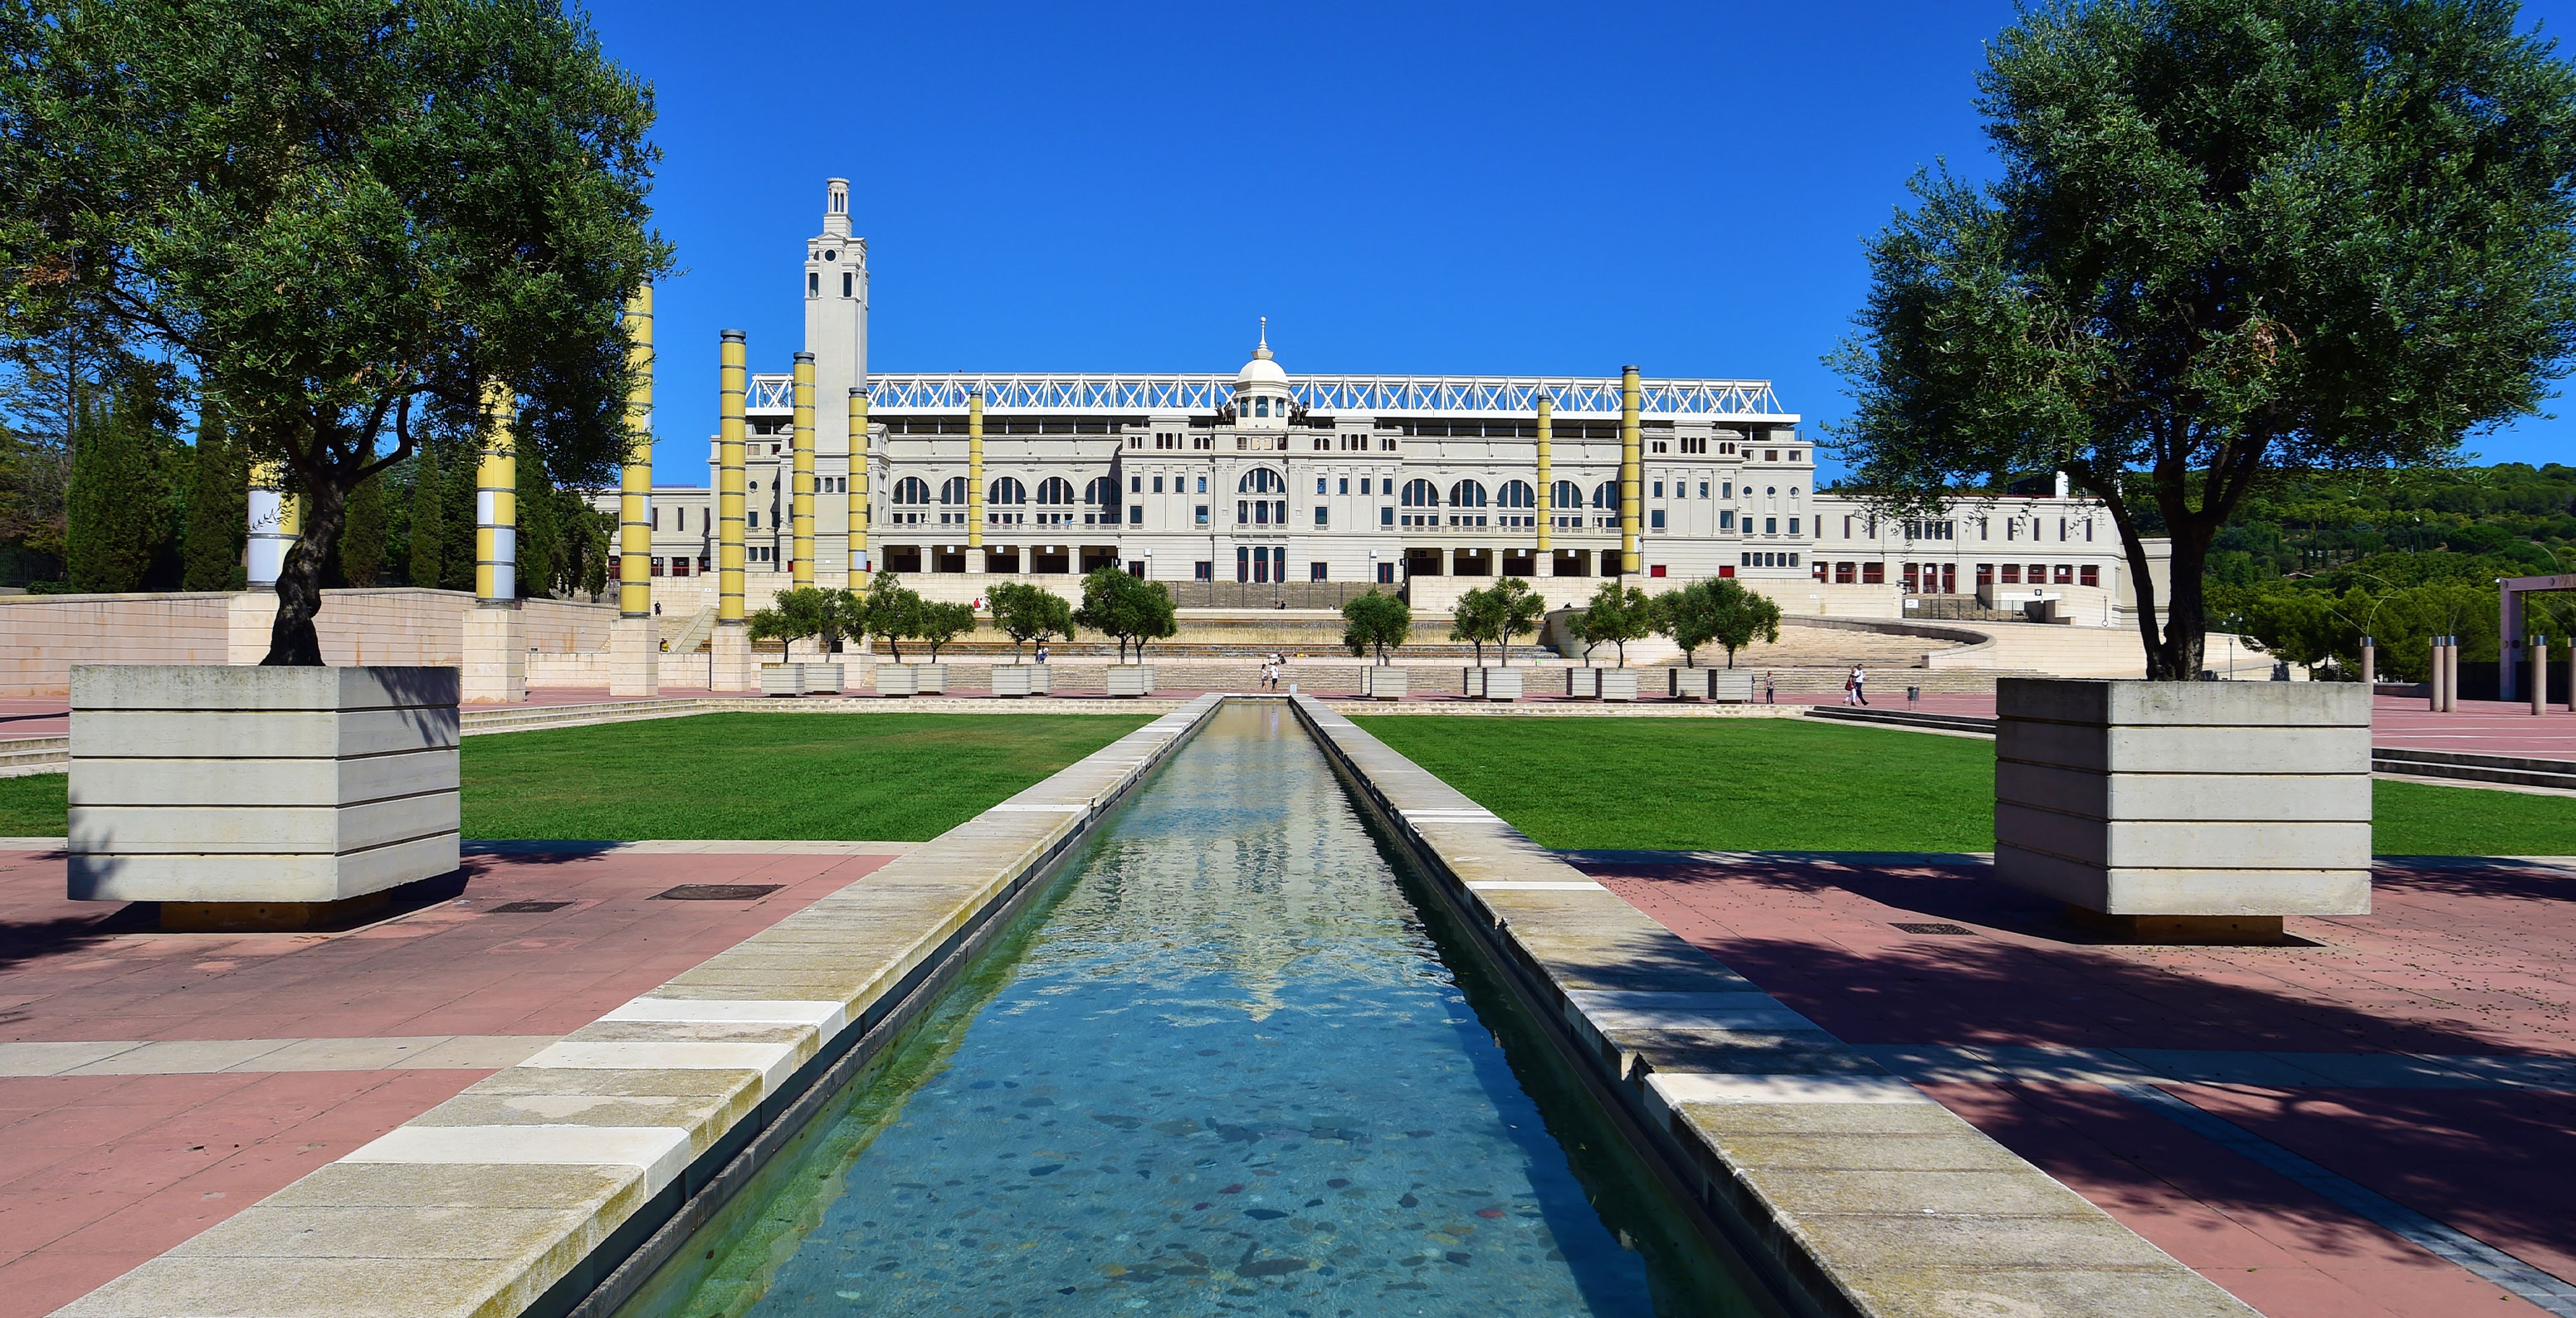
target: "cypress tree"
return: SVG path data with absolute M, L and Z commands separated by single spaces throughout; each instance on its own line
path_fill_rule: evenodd
M 190 591 L 222 591 L 243 589 L 246 584 L 246 570 L 242 555 L 246 534 L 246 472 L 237 449 L 232 445 L 216 404 L 210 399 L 201 407 L 186 510 L 182 589 Z
M 444 534 L 439 588 L 470 592 L 476 589 L 477 482 L 479 471 L 479 446 L 472 442 L 455 445 L 444 455 L 441 517 Z
M 380 585 L 387 559 L 386 516 L 386 483 L 382 471 L 358 483 L 348 495 L 347 520 L 337 552 L 347 584 L 355 588 Z M 364 445 L 366 461 L 374 458 L 374 444 L 370 441 Z
M 148 415 L 128 390 L 121 390 L 104 405 L 85 410 L 78 423 L 68 498 L 67 578 L 75 591 L 91 593 L 129 592 L 139 589 L 167 530 L 164 520 L 169 494 L 160 464 L 155 459 Z
M 412 479 L 411 530 L 408 569 L 410 585 L 434 589 L 441 585 L 444 544 L 443 514 L 444 492 L 437 445 L 423 444 L 414 463 Z
M 560 521 L 550 483 L 546 480 L 540 463 L 523 458 L 517 466 L 517 594 L 523 598 L 550 598 L 562 568 L 563 548 Z

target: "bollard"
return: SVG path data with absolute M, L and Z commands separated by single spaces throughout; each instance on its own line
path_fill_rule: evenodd
M 2436 635 L 2430 638 L 2429 662 L 2427 688 L 2428 712 L 2438 713 L 2442 711 L 2443 657 L 2443 637 Z
M 2534 635 L 2530 641 L 2529 651 L 2530 711 L 2535 716 L 2545 715 L 2547 711 L 2548 672 L 2547 663 L 2548 646 L 2545 635 Z
M 2375 692 L 2376 678 L 2376 649 L 2374 639 L 2365 635 L 2361 640 L 2360 654 L 2361 662 L 2362 684 Z

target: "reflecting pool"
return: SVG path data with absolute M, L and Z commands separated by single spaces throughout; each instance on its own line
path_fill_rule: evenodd
M 730 1315 L 1276 1314 L 1304 1318 L 1392 1315 L 1640 1315 L 1752 1311 L 1670 1223 L 1642 1178 L 1621 1174 L 1608 1131 L 1551 1097 L 1554 1130 L 1528 1091 L 1572 1086 L 1535 1075 L 1525 1025 L 1482 1018 L 1322 754 L 1282 705 L 1232 702 L 1094 835 L 1053 899 L 858 1085 L 824 1134 L 773 1168 L 627 1314 Z M 1506 1011 L 1478 989 L 1487 1016 Z

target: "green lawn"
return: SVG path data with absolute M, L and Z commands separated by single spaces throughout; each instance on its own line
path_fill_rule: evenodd
M 1992 849 L 1992 741 L 1782 719 L 1448 717 L 1380 715 L 1354 721 L 1551 848 L 1659 850 L 1983 851 Z M 2375 784 L 2375 851 L 2384 854 L 2576 855 L 2576 799 L 2384 781 Z
M 463 741 L 463 832 L 468 838 L 617 840 L 666 839 L 927 840 L 1149 721 L 1126 715 L 775 715 L 746 713 L 478 736 Z M 0 835 L 61 836 L 66 830 L 65 775 L 0 780 Z

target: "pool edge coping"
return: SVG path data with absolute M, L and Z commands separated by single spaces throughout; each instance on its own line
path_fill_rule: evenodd
M 1504 972 L 1635 1127 L 1647 1133 L 1653 1154 L 1786 1305 L 1820 1318 L 1874 1318 L 1986 1311 L 2125 1318 L 2143 1307 L 2160 1314 L 2253 1316 L 2251 1308 L 1915 1088 L 1790 1009 L 1352 722 L 1342 711 L 1300 695 L 1291 701 L 1301 721 Z M 1901 1195 L 1953 1205 L 1972 1186 L 2015 1211 L 1896 1210 Z M 1709 1062 L 1756 1066 L 1795 1053 L 1795 1069 L 1705 1069 Z
M 1199 731 L 1227 697 L 1214 693 L 1196 697 L 604 1015 L 516 1066 L 505 1069 L 57 1309 L 60 1318 L 128 1318 L 179 1313 L 573 1316 L 610 1313 L 775 1152 L 793 1142 L 829 1095 L 944 988 L 1114 806 Z M 621 1124 L 607 1117 L 657 1105 L 683 1124 Z

